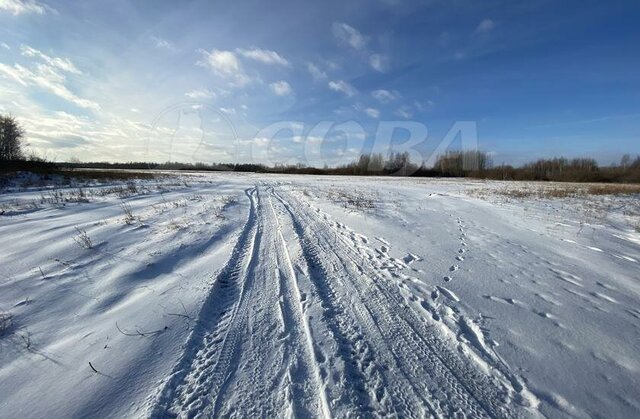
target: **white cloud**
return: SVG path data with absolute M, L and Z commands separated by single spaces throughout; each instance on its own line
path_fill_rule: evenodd
M 149 121 L 149 111 L 158 103 L 154 97 L 151 103 L 135 103 L 141 111 L 138 115 L 129 109 L 133 104 L 123 107 L 122 100 L 112 104 L 106 97 L 100 96 L 105 101 L 103 111 L 89 116 L 75 115 L 73 111 L 61 112 L 51 111 L 51 103 L 40 104 L 30 96 L 28 90 L 17 83 L 5 81 L 0 73 L 0 112 L 10 112 L 16 116 L 27 132 L 26 141 L 29 145 L 29 150 L 56 161 L 63 161 L 73 156 L 85 161 L 94 161 L 96 156 L 109 161 L 215 161 L 232 162 L 234 157 L 234 133 L 230 129 L 227 121 L 206 109 L 196 112 L 183 112 L 178 109 L 167 114 L 152 125 L 141 123 L 137 119 Z M 189 141 L 178 147 L 171 147 L 171 142 L 183 134 L 188 134 L 184 138 Z M 114 110 L 122 115 L 113 114 L 109 111 Z M 131 141 L 136 138 L 149 141 Z M 185 130 L 196 128 L 195 133 Z M 237 124 L 237 129 L 242 129 L 242 125 Z
M 143 124 L 128 119 L 112 116 L 97 120 L 64 112 L 51 112 L 36 108 L 24 113 L 20 120 L 25 126 L 30 150 L 43 154 L 54 160 L 63 160 L 75 156 L 87 161 L 94 160 L 97 155 L 104 159 L 122 160 L 131 159 L 133 154 L 139 160 L 145 159 L 146 150 L 139 150 L 129 142 L 131 138 L 146 138 L 149 134 L 149 127 Z
M 305 142 L 308 144 L 313 144 L 318 145 L 316 144 L 321 144 L 324 142 L 324 138 L 323 137 L 315 136 L 311 136 L 307 135 L 305 138 Z
M 15 16 L 22 14 L 32 13 L 39 14 L 44 14 L 47 10 L 51 10 L 48 7 L 34 0 L 0 0 L 0 9 L 11 13 Z
M 12 48 L 9 45 L 3 42 L 1 44 L 0 42 L 0 46 L 5 49 L 9 50 Z
M 151 40 L 153 41 L 156 48 L 161 49 L 165 49 L 171 51 L 175 51 L 176 49 L 175 45 L 171 42 L 163 38 L 155 36 L 151 36 Z
M 291 94 L 292 92 L 291 86 L 285 81 L 276 81 L 278 82 L 271 83 L 270 86 L 272 90 L 276 95 L 281 96 L 285 96 Z
M 358 112 L 361 112 L 370 117 L 376 119 L 380 117 L 380 112 L 378 109 L 371 107 L 367 107 L 365 106 L 361 103 L 358 102 L 353 105 L 353 109 Z
M 349 97 L 353 96 L 358 92 L 355 88 L 348 83 L 342 80 L 336 81 L 331 81 L 327 84 L 331 90 L 342 93 Z
M 21 45 L 21 54 L 26 57 L 34 57 L 39 58 L 45 62 L 49 65 L 57 68 L 63 71 L 75 74 L 83 74 L 70 60 L 66 58 L 52 57 L 45 54 L 38 50 L 31 47 L 27 45 Z
M 231 107 L 230 108 L 220 107 L 219 110 L 224 113 L 228 115 L 234 115 L 237 113 L 235 108 Z
M 371 92 L 372 97 L 378 101 L 383 104 L 389 103 L 398 99 L 401 95 L 396 91 L 391 91 L 383 89 L 379 89 Z
M 70 91 L 64 84 L 65 78 L 62 74 L 58 73 L 54 67 L 46 64 L 38 64 L 34 71 L 15 63 L 13 67 L 0 63 L 0 76 L 13 80 L 24 87 L 33 86 L 39 87 L 63 99 L 83 108 L 95 110 L 99 110 L 100 106 L 95 102 L 79 97 Z
M 82 108 L 95 110 L 99 110 L 100 106 L 96 103 L 90 100 L 82 98 L 70 91 L 65 84 L 67 80 L 62 72 L 81 75 L 82 73 L 69 59 L 49 56 L 38 50 L 27 45 L 22 45 L 19 50 L 24 57 L 35 58 L 45 63 L 36 63 L 33 67 L 28 68 L 16 63 L 13 67 L 4 64 L 0 64 L 0 75 L 15 81 L 24 87 L 31 86 L 37 86 L 57 96 Z
M 36 85 L 44 89 L 49 91 L 55 95 L 72 103 L 82 108 L 91 109 L 96 111 L 100 110 L 100 106 L 96 103 L 90 100 L 81 98 L 73 93 L 63 84 L 64 78 L 45 66 L 39 66 L 37 75 L 33 79 Z
M 490 31 L 495 28 L 495 23 L 493 20 L 489 19 L 485 19 L 476 27 L 476 32 L 481 33 L 486 33 Z
M 367 108 L 363 111 L 370 117 L 376 119 L 380 117 L 380 112 L 378 109 L 372 108 Z
M 61 161 L 75 156 L 87 161 L 95 160 L 95 156 L 110 160 L 126 161 L 132 159 L 136 150 L 146 151 L 144 146 L 137 146 L 145 142 L 131 142 L 131 138 L 146 138 L 149 134 L 148 126 L 116 117 L 106 112 L 101 112 L 91 116 L 76 115 L 69 111 L 53 111 L 49 103 L 42 105 L 32 99 L 24 87 L 15 83 L 6 83 L 0 74 L 0 108 L 11 112 L 25 128 L 29 154 L 33 152 L 50 160 Z M 12 92 L 8 97 L 4 92 Z M 123 109 L 128 116 L 132 114 Z
M 413 117 L 413 113 L 411 107 L 405 105 L 397 109 L 395 113 L 396 115 L 405 119 L 409 119 Z
M 347 44 L 353 48 L 358 50 L 362 50 L 366 46 L 368 39 L 357 30 L 351 26 L 345 23 L 338 22 L 334 22 L 332 28 L 332 32 L 335 37 L 340 41 Z
M 308 67 L 307 65 L 308 70 L 312 77 L 315 81 L 319 81 L 327 79 L 327 74 L 321 70 L 320 69 L 319 67 L 312 63 L 308 63 Z
M 0 63 L 0 73 L 4 78 L 12 80 L 17 83 L 23 86 L 28 86 L 29 83 L 24 78 L 28 76 L 29 71 L 25 68 L 16 63 L 13 67 Z
M 241 87 L 251 82 L 252 80 L 243 70 L 237 57 L 234 52 L 214 49 L 209 52 L 204 50 L 199 51 L 205 59 L 196 63 L 207 68 L 220 77 L 227 79 L 232 87 Z
M 195 89 L 185 93 L 185 96 L 191 99 L 210 99 L 216 97 L 215 93 L 207 89 Z
M 94 130 L 89 120 L 83 117 L 72 115 L 65 112 L 56 112 L 44 114 L 36 111 L 30 110 L 28 116 L 20 118 L 21 122 L 25 125 L 30 148 L 34 147 L 38 152 L 44 149 L 48 151 L 52 149 L 58 152 L 62 149 L 73 149 L 78 150 L 92 144 L 85 137 L 89 131 Z
M 420 102 L 416 100 L 413 104 L 414 104 L 415 109 L 420 112 L 426 111 L 430 111 L 434 109 L 435 105 L 434 101 L 428 100 L 425 102 Z
M 266 64 L 272 64 L 286 66 L 290 66 L 290 62 L 276 52 L 275 51 L 256 48 L 250 49 L 236 49 L 236 52 L 246 58 L 250 59 Z
M 264 147 L 268 145 L 271 141 L 271 139 L 266 137 L 257 137 L 250 141 L 253 143 L 253 144 L 259 147 Z
M 389 59 L 386 55 L 380 54 L 372 54 L 369 58 L 369 62 L 372 68 L 377 71 L 382 72 L 386 72 L 389 68 Z
M 232 75 L 241 71 L 239 61 L 233 52 L 213 49 L 211 52 L 201 51 L 205 59 L 202 63 L 215 72 L 224 75 Z

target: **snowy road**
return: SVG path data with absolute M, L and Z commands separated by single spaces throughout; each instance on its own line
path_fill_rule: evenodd
M 624 218 L 635 211 L 636 200 L 505 202 L 497 198 L 479 199 L 465 191 L 493 186 L 475 183 L 379 179 L 361 180 L 356 188 L 344 178 L 269 176 L 207 175 L 178 182 L 164 181 L 126 199 L 135 220 L 122 219 L 123 201 L 98 190 L 86 204 L 46 205 L 29 203 L 35 193 L 9 193 L 0 199 L 9 214 L 0 219 L 0 233 L 15 245 L 1 252 L 0 313 L 12 322 L 0 339 L 0 416 L 13 415 L 176 417 L 444 417 L 631 416 L 640 411 L 637 401 L 640 300 L 638 235 Z M 79 245 L 79 230 L 94 242 L 90 249 Z M 37 239 L 48 245 L 35 249 Z

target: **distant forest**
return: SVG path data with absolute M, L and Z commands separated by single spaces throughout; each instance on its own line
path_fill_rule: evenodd
M 351 163 L 331 168 L 327 167 L 323 168 L 308 167 L 302 164 L 292 165 L 278 165 L 271 167 L 259 164 L 184 163 L 174 162 L 158 163 L 136 162 L 122 163 L 88 162 L 55 163 L 32 157 L 22 160 L 8 160 L 0 161 L 0 172 L 25 170 L 50 172 L 60 170 L 70 170 L 83 168 L 94 169 L 179 170 L 204 171 L 225 171 L 294 174 L 365 176 L 457 177 L 499 180 L 527 180 L 569 182 L 591 182 L 640 183 L 640 156 L 633 158 L 626 154 L 617 165 L 600 167 L 594 159 L 583 158 L 577 159 L 556 158 L 550 159 L 542 159 L 517 167 L 506 165 L 492 165 L 490 156 L 486 153 L 473 151 L 469 152 L 451 151 L 439 157 L 433 167 L 429 167 L 411 162 L 408 153 L 392 153 L 387 156 L 380 154 L 364 154 Z

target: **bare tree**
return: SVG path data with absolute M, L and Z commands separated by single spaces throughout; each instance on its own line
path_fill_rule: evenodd
M 23 158 L 22 147 L 22 141 L 23 143 L 25 133 L 23 129 L 14 117 L 0 115 L 0 160 L 19 160 Z
M 624 154 L 621 159 L 620 166 L 625 169 L 627 168 L 631 165 L 632 161 L 630 154 Z

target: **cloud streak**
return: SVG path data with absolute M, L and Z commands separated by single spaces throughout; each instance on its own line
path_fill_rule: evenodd
M 378 109 L 372 108 L 366 108 L 364 111 L 366 115 L 372 118 L 377 119 L 380 117 L 380 112 Z
M 21 54 L 26 57 L 39 58 L 44 61 L 49 65 L 56 68 L 66 72 L 78 75 L 83 74 L 70 60 L 66 58 L 54 57 L 47 55 L 38 50 L 26 45 L 21 45 Z
M 480 22 L 476 29 L 477 34 L 478 33 L 487 33 L 491 31 L 495 28 L 495 23 L 493 20 L 489 19 L 484 19 L 484 20 Z
M 170 51 L 176 51 L 177 49 L 173 43 L 163 38 L 155 36 L 151 36 L 151 41 L 153 42 L 155 47 L 159 49 L 164 49 Z
M 331 90 L 342 93 L 348 97 L 352 97 L 358 92 L 355 88 L 347 82 L 342 80 L 335 81 L 329 81 L 328 86 Z
M 210 99 L 215 98 L 216 94 L 208 89 L 195 89 L 185 93 L 185 96 L 191 99 L 197 100 L 198 99 Z
M 391 91 L 383 89 L 379 89 L 371 92 L 371 96 L 375 99 L 382 104 L 386 104 L 394 101 L 400 98 L 400 94 L 396 91 Z
M 377 71 L 383 73 L 388 71 L 390 66 L 390 62 L 389 57 L 383 54 L 378 54 L 376 53 L 369 56 L 369 62 L 372 68 Z
M 328 77 L 326 73 L 327 72 L 322 71 L 318 66 L 312 63 L 308 63 L 307 68 L 314 81 L 319 81 L 326 80 Z
M 30 14 L 30 13 L 42 15 L 46 13 L 48 10 L 52 10 L 47 6 L 34 0 L 0 0 L 0 11 L 5 11 L 10 13 L 16 16 L 24 14 Z
M 339 22 L 334 22 L 332 26 L 332 32 L 335 38 L 339 40 L 339 42 L 347 45 L 357 50 L 361 50 L 365 48 L 369 39 L 353 27 L 345 23 Z
M 16 63 L 12 66 L 0 62 L 0 76 L 13 81 L 24 87 L 38 87 L 81 108 L 90 109 L 95 111 L 100 110 L 100 106 L 95 102 L 80 97 L 75 94 L 65 85 L 66 81 L 66 76 L 62 73 L 70 73 L 76 75 L 81 75 L 82 73 L 70 60 L 56 57 L 52 57 L 28 46 L 22 45 L 21 50 L 22 56 L 38 59 L 44 63 L 32 63 L 31 69 Z
M 199 51 L 203 58 L 202 60 L 197 62 L 197 64 L 206 68 L 207 68 L 219 77 L 226 79 L 231 87 L 241 87 L 249 84 L 252 80 L 244 71 L 236 55 L 231 51 L 213 49 L 212 51 L 200 50 Z
M 289 61 L 274 51 L 270 50 L 255 48 L 249 49 L 236 49 L 236 52 L 240 55 L 244 57 L 264 64 L 271 65 L 278 65 L 287 67 L 291 67 Z

